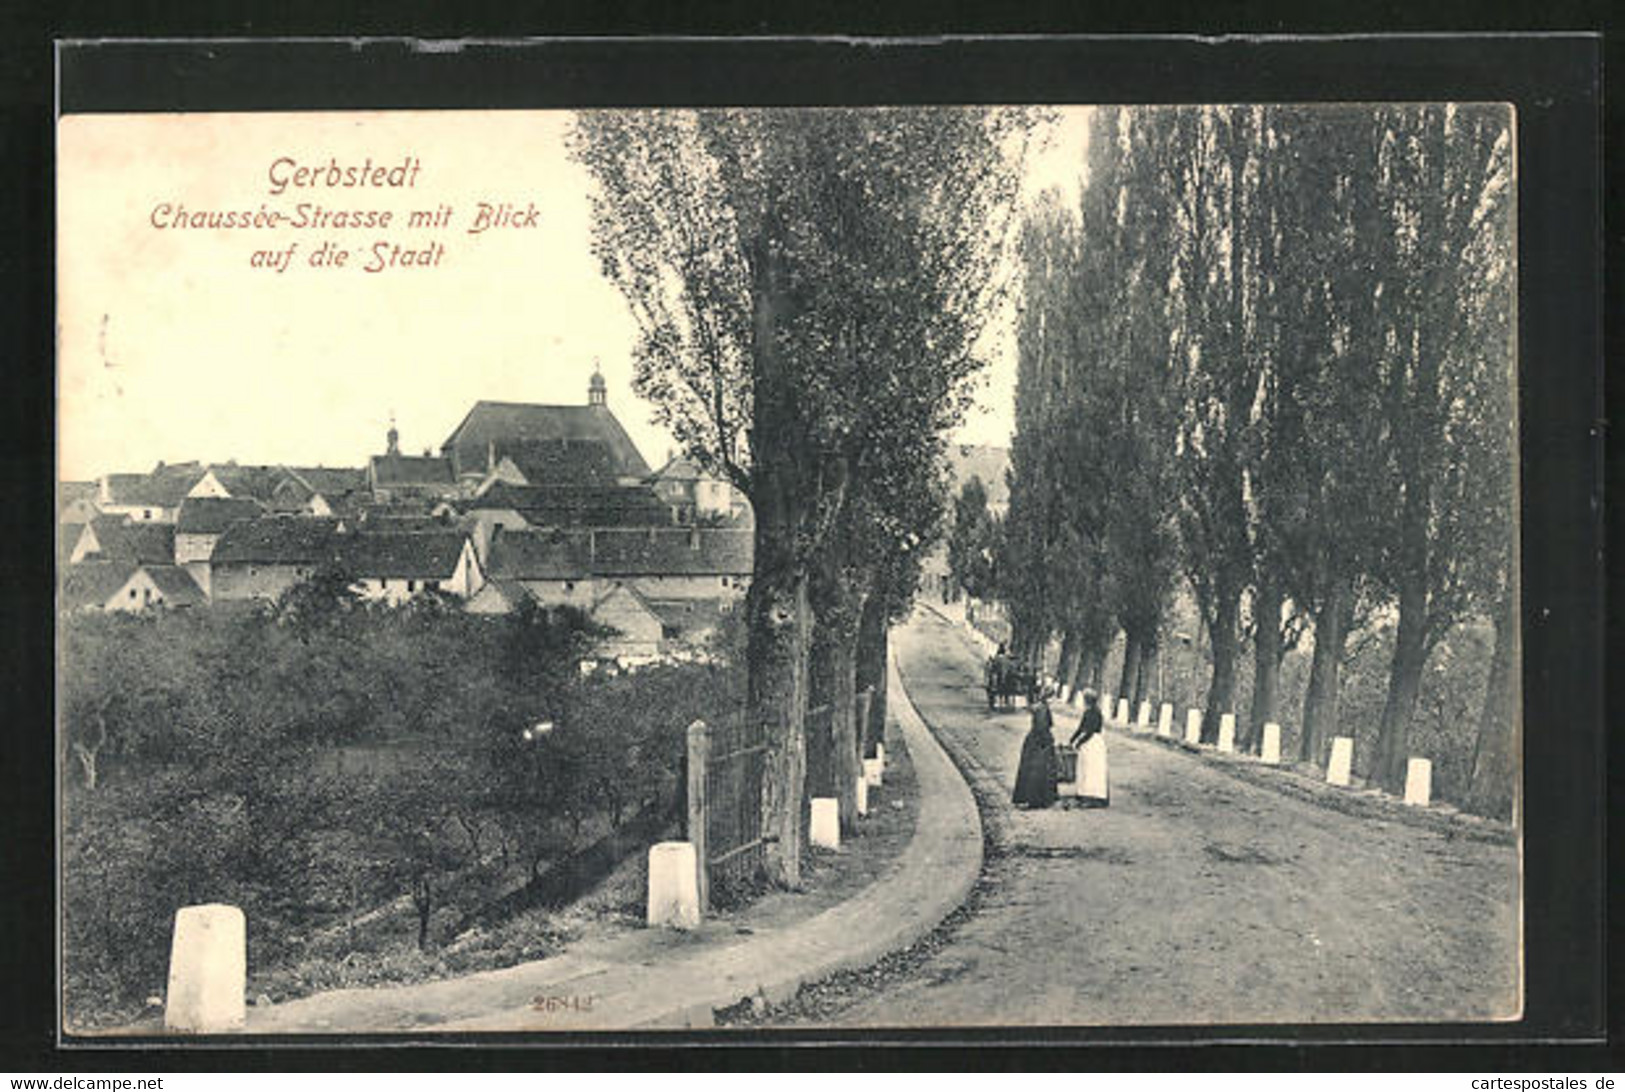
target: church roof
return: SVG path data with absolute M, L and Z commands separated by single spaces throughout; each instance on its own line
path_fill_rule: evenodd
M 430 456 L 381 455 L 372 457 L 370 464 L 375 483 L 379 487 L 404 486 L 448 486 L 456 484 L 451 463 L 447 458 Z
M 606 446 L 617 475 L 647 477 L 649 469 L 630 437 L 606 405 L 549 405 L 487 401 L 478 401 L 442 446 L 442 455 L 452 456 L 455 451 L 461 471 L 484 467 L 490 444 L 508 445 L 541 442 L 593 442 Z

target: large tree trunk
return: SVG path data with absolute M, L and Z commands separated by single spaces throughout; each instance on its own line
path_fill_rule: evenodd
M 1352 586 L 1347 577 L 1334 577 L 1330 581 L 1321 606 L 1314 619 L 1313 642 L 1314 646 L 1309 685 L 1306 692 L 1299 754 L 1300 760 L 1324 766 L 1330 739 L 1337 733 L 1340 668 L 1351 610 Z
M 809 730 L 809 795 L 833 796 L 838 801 L 841 826 L 849 829 L 856 825 L 856 778 L 860 771 L 856 713 L 858 643 L 863 601 L 852 589 L 867 584 L 832 562 L 820 573 L 818 593 L 814 598 L 821 608 L 815 620 L 810 703 L 830 706 L 831 714 L 827 721 L 820 721 L 816 740 Z
M 1409 752 L 1409 730 L 1419 694 L 1427 655 L 1426 630 L 1427 593 L 1425 571 L 1406 572 L 1401 588 L 1398 624 L 1385 704 L 1380 724 L 1372 776 L 1383 789 L 1397 793 L 1403 791 Z
M 1130 712 L 1130 718 L 1136 718 L 1141 703 L 1149 699 L 1152 682 L 1151 676 L 1154 669 L 1154 659 L 1158 654 L 1157 645 L 1147 641 L 1142 650 L 1137 671 Z
M 1494 646 L 1483 706 L 1480 714 L 1477 739 L 1466 804 L 1476 814 L 1516 821 L 1518 817 L 1522 723 L 1519 695 L 1520 628 L 1515 586 L 1509 586 L 1496 608 Z
M 1283 598 L 1279 585 L 1272 575 L 1261 579 L 1255 591 L 1254 679 L 1250 714 L 1242 729 L 1241 748 L 1250 753 L 1258 753 L 1262 743 L 1264 723 L 1279 722 L 1279 679 L 1283 648 L 1280 626 L 1280 617 Z
M 804 730 L 811 631 L 808 573 L 796 546 L 818 497 L 811 495 L 813 477 L 801 464 L 812 455 L 796 422 L 801 391 L 776 341 L 783 304 L 777 256 L 766 230 L 753 252 L 753 395 L 751 499 L 756 519 L 753 576 L 747 599 L 748 715 L 767 726 L 768 753 L 762 796 L 762 830 L 768 879 L 784 887 L 799 887 L 803 837 L 802 808 L 806 762 Z
M 1116 697 L 1120 699 L 1129 696 L 1138 677 L 1141 654 L 1141 643 L 1133 634 L 1125 634 L 1125 652 L 1122 670 Z
M 1058 685 L 1069 685 L 1075 673 L 1080 650 L 1075 630 L 1068 628 L 1064 633 L 1056 668 L 1054 673 Z
M 1222 588 L 1216 592 L 1215 615 L 1211 631 L 1213 662 L 1211 681 L 1202 732 L 1203 741 L 1217 742 L 1220 721 L 1224 713 L 1233 712 L 1236 664 L 1239 648 L 1237 629 L 1239 620 L 1240 589 Z
M 872 689 L 869 719 L 860 741 L 863 757 L 873 757 L 876 743 L 883 742 L 887 693 L 887 631 L 885 610 L 880 596 L 871 592 L 865 599 L 859 625 L 856 668 L 858 689 Z

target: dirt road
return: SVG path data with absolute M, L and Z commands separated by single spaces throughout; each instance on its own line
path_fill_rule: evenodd
M 1014 811 L 1008 801 L 1027 713 L 987 713 L 977 659 L 959 629 L 923 613 L 895 636 L 905 682 L 919 710 L 973 782 L 987 827 L 988 855 L 975 902 L 929 954 L 892 973 L 859 977 L 784 1015 L 786 1021 L 855 1026 L 1215 1024 L 1478 1020 L 1517 1015 L 1518 881 L 1515 849 L 1388 821 L 1352 816 L 1238 780 L 1188 754 L 1115 731 L 1110 736 L 1112 800 L 1110 808 Z M 1057 716 L 1056 736 L 1065 739 L 1076 719 L 1070 711 Z

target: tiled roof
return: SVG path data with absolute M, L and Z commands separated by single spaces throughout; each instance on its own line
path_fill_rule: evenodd
M 647 486 L 592 485 L 586 486 L 516 486 L 498 482 L 491 485 L 469 505 L 470 510 L 491 509 L 510 509 L 521 513 L 529 523 L 538 526 L 567 526 L 634 527 L 671 526 L 670 508 Z
M 339 541 L 338 561 L 348 573 L 356 578 L 447 579 L 454 572 L 466 538 L 460 530 L 419 533 L 369 532 L 342 537 Z
M 509 459 L 528 482 L 534 485 L 581 485 L 599 483 L 613 483 L 619 475 L 628 472 L 623 470 L 610 444 L 600 440 L 549 439 L 497 441 L 493 443 L 495 460 Z
M 176 532 L 182 534 L 220 534 L 231 524 L 260 517 L 264 510 L 260 503 L 248 497 L 193 497 L 185 500 L 181 505 L 175 526 Z
M 273 500 L 277 487 L 287 479 L 282 467 L 266 465 L 213 464 L 208 469 L 229 495 L 235 498 L 252 498 L 268 505 Z
M 578 532 L 523 531 L 503 530 L 492 538 L 488 553 L 486 568 L 491 577 L 518 580 L 569 580 L 591 576 L 589 542 L 589 535 Z
M 193 462 L 168 466 L 160 465 L 147 474 L 116 473 L 107 475 L 106 482 L 111 504 L 130 506 L 174 507 L 179 505 L 193 486 L 203 477 L 204 469 L 199 463 Z
M 593 441 L 605 445 L 614 463 L 615 473 L 626 476 L 646 477 L 650 470 L 626 432 L 607 407 L 587 405 L 551 405 L 483 401 L 477 402 L 442 447 L 442 454 L 455 457 L 460 471 L 468 473 L 485 469 L 490 444 L 519 445 L 541 441 Z
M 317 564 L 336 559 L 338 549 L 335 521 L 306 517 L 267 517 L 234 524 L 227 528 L 215 545 L 210 561 L 215 566 L 230 564 Z
M 100 549 L 93 556 L 105 560 L 117 559 L 141 563 L 172 563 L 174 559 L 174 541 L 175 529 L 173 525 L 151 522 L 132 522 L 118 516 L 100 516 L 92 519 L 89 526 Z
M 372 457 L 370 461 L 370 472 L 373 480 L 379 487 L 448 486 L 455 484 L 451 463 L 448 459 L 430 456 L 381 455 Z
M 286 472 L 303 483 L 312 491 L 320 494 L 330 501 L 338 496 L 367 487 L 367 471 L 363 468 L 300 467 L 290 466 L 285 468 Z
M 753 534 L 747 531 L 673 528 L 649 529 L 596 529 L 504 531 L 492 539 L 488 568 L 491 575 L 516 579 L 577 579 L 589 576 L 632 577 L 644 576 L 731 575 L 747 576 L 752 572 Z
M 646 597 L 645 601 L 664 625 L 684 631 L 700 628 L 715 626 L 726 612 L 725 608 L 732 601 L 721 599 L 667 600 Z
M 174 606 L 194 605 L 205 602 L 205 597 L 191 576 L 182 568 L 172 565 L 144 565 L 142 569 L 162 594 L 167 603 Z
M 137 564 L 127 560 L 85 562 L 62 569 L 58 601 L 59 609 L 72 610 L 93 606 L 100 608 L 125 584 L 138 568 Z
M 654 530 L 604 529 L 593 531 L 593 569 L 596 574 L 608 576 L 702 575 L 749 575 L 752 571 L 753 533 L 748 531 L 672 528 Z
M 81 501 L 94 505 L 98 498 L 98 485 L 94 482 L 80 482 L 64 481 L 57 484 L 57 510 L 59 519 L 68 508 Z

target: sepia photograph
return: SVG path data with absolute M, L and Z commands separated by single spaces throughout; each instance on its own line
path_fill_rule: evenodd
M 1510 102 L 1454 101 L 66 113 L 57 120 L 56 603 L 60 1033 L 83 1042 L 498 1032 L 546 1039 L 576 1032 L 1492 1024 L 1519 1020 L 1526 1003 L 1519 490 L 1518 113 Z

